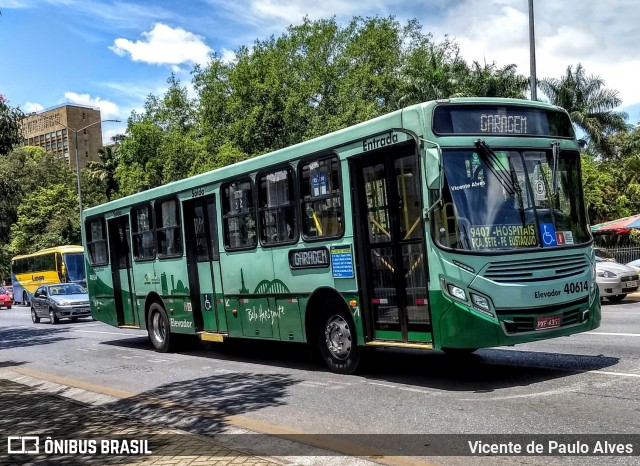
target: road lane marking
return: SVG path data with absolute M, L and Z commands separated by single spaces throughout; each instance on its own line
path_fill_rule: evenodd
M 592 371 L 588 371 L 586 372 L 597 374 L 607 375 L 611 375 L 627 377 L 640 377 L 640 374 L 628 373 L 622 373 L 607 371 L 596 370 Z
M 95 333 L 99 334 L 118 335 L 122 335 L 130 337 L 140 338 L 146 336 L 143 334 L 135 334 L 120 332 L 109 332 L 101 331 L 81 330 L 74 329 L 70 330 L 73 332 L 84 333 Z
M 624 333 L 603 332 L 594 332 L 590 331 L 592 332 L 583 333 L 582 335 L 588 335 L 586 334 L 595 335 L 618 336 L 623 336 L 640 337 L 640 334 Z

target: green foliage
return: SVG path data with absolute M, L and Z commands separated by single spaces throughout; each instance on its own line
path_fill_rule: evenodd
M 118 190 L 118 183 L 115 177 L 115 170 L 118 164 L 118 155 L 116 146 L 106 146 L 98 150 L 99 161 L 90 161 L 85 170 L 88 179 L 103 186 L 105 196 L 107 201 L 111 200 L 113 196 Z M 83 188 L 83 193 L 86 191 Z
M 9 249 L 15 254 L 31 253 L 43 248 L 66 244 L 78 244 L 80 240 L 80 231 L 78 205 L 76 193 L 65 184 L 53 184 L 47 187 L 40 187 L 26 195 L 18 209 L 18 220 L 12 227 L 12 238 Z
M 23 113 L 19 108 L 10 106 L 5 96 L 0 93 L 0 156 L 7 156 L 13 149 L 15 147 L 22 142 L 22 137 L 20 123 L 24 117 Z
M 582 65 L 578 64 L 574 70 L 572 65 L 568 67 L 565 75 L 560 78 L 545 78 L 539 82 L 539 86 L 550 102 L 567 110 L 575 124 L 584 131 L 600 156 L 609 157 L 613 155 L 613 146 L 609 136 L 614 132 L 623 132 L 627 130 L 627 125 L 625 121 L 627 117 L 626 113 L 613 111 L 623 103 L 615 90 L 604 89 L 604 81 L 598 76 L 587 76 Z

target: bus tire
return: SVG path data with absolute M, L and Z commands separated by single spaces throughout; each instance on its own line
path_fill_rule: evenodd
M 355 372 L 360 361 L 361 351 L 357 343 L 355 326 L 349 312 L 336 300 L 331 300 L 326 303 L 317 321 L 316 335 L 318 345 L 322 358 L 332 372 L 342 374 L 351 374 Z
M 56 315 L 54 310 L 51 307 L 49 310 L 49 316 L 51 325 L 54 325 L 59 323 L 59 319 Z
M 156 302 L 155 302 L 150 305 L 148 316 L 148 335 L 152 345 L 157 352 L 167 353 L 173 351 L 173 341 L 170 329 L 169 320 L 166 312 L 162 305 Z
M 33 307 L 31 307 L 31 318 L 33 323 L 36 324 L 40 323 L 40 317 L 38 317 Z

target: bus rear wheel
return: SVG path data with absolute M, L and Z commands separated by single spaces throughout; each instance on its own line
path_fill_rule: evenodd
M 164 353 L 172 351 L 173 347 L 168 316 L 164 308 L 158 303 L 153 303 L 150 307 L 148 317 L 148 326 L 147 324 L 149 338 L 155 350 Z
M 356 371 L 361 357 L 361 351 L 357 344 L 356 332 L 352 317 L 338 301 L 332 300 L 326 304 L 319 318 L 316 331 L 317 342 L 322 358 L 332 372 L 343 374 L 351 374 Z

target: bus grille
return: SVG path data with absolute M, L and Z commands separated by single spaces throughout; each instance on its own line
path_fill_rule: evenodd
M 537 308 L 523 309 L 504 309 L 496 310 L 501 320 L 506 331 L 510 334 L 535 331 L 537 317 L 543 315 L 548 315 L 556 312 L 561 315 L 561 327 L 577 324 L 583 322 L 584 315 L 583 314 L 588 308 L 588 297 L 569 303 Z
M 482 275 L 487 279 L 501 283 L 521 283 L 547 281 L 571 277 L 581 274 L 589 265 L 587 258 L 581 254 L 567 256 L 553 257 L 540 259 L 535 262 L 529 261 L 510 261 L 490 263 Z

